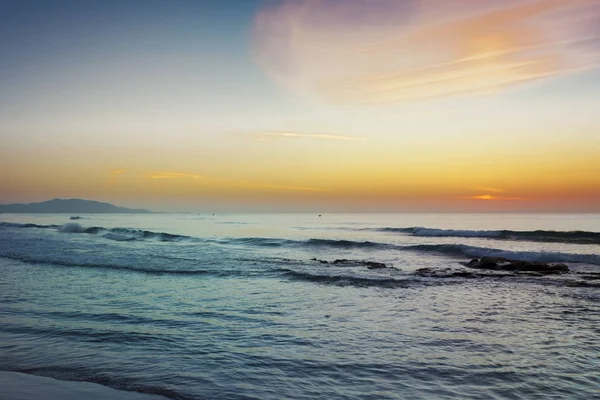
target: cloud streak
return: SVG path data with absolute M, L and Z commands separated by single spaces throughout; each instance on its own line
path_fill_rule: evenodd
M 150 176 L 151 179 L 200 179 L 204 177 L 202 175 L 185 173 L 183 173 L 159 171 L 155 173 Z
M 460 0 L 444 2 L 437 0 L 346 0 L 342 2 L 331 0 L 281 0 L 258 12 L 255 22 L 254 49 L 257 61 L 272 78 L 287 88 L 303 95 L 314 96 L 336 103 L 389 103 L 443 97 L 467 96 L 493 93 L 526 83 L 599 67 L 600 19 L 600 0 Z

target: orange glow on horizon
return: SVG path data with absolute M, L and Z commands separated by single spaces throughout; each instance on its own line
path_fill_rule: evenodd
M 466 199 L 476 200 L 493 201 L 521 201 L 526 200 L 528 199 L 517 197 L 503 197 L 487 194 L 483 194 L 485 195 L 464 196 L 459 198 Z

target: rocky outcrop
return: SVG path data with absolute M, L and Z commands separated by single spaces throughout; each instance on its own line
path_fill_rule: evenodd
M 479 278 L 487 275 L 461 269 L 445 268 L 420 268 L 415 271 L 415 275 L 423 277 L 440 278 Z
M 417 269 L 413 274 L 417 276 L 427 278 L 446 278 L 469 279 L 487 278 L 500 279 L 512 279 L 527 276 L 549 279 L 544 277 L 552 275 L 552 282 L 559 283 L 566 286 L 583 287 L 591 287 L 600 288 L 600 272 L 586 271 L 571 271 L 565 264 L 554 264 L 538 262 L 529 262 L 498 257 L 482 257 L 461 264 L 471 269 L 449 267 L 443 268 L 430 267 Z M 559 279 L 556 275 L 562 276 Z
M 390 268 L 386 264 L 378 262 L 362 260 L 337 259 L 333 261 L 329 261 L 313 258 L 312 260 L 323 264 L 327 264 L 343 266 L 364 266 L 368 269 L 383 269 Z
M 564 264 L 553 264 L 541 262 L 532 262 L 508 259 L 500 257 L 483 257 L 479 258 L 473 259 L 470 262 L 462 264 L 467 267 L 475 269 L 499 271 L 505 271 L 517 273 L 532 273 L 544 275 L 552 275 L 568 273 L 570 269 Z

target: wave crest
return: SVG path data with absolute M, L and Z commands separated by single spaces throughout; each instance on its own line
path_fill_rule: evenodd
M 398 228 L 386 227 L 388 228 L 375 228 L 374 231 L 407 234 L 420 237 L 450 237 L 473 238 L 489 238 L 506 240 L 544 242 L 550 242 L 580 244 L 600 244 L 600 232 L 580 231 L 562 231 L 544 230 L 526 231 L 504 230 L 466 230 L 444 229 L 420 227 Z
M 82 225 L 78 223 L 66 223 L 58 228 L 59 232 L 70 233 L 80 233 L 84 232 L 84 229 Z
M 75 267 L 99 269 L 119 270 L 135 272 L 153 275 L 204 275 L 227 276 L 234 274 L 238 274 L 241 272 L 232 271 L 228 270 L 224 271 L 201 269 L 181 269 L 151 268 L 139 266 L 124 265 L 104 263 L 82 262 L 61 259 L 41 257 L 21 255 L 2 254 L 0 257 L 11 259 L 30 264 L 45 264 L 64 267 Z
M 0 227 L 13 228 L 29 228 L 56 229 L 60 232 L 67 233 L 101 234 L 108 239 L 118 241 L 126 241 L 150 239 L 155 239 L 161 241 L 176 241 L 186 239 L 192 239 L 189 236 L 145 230 L 129 228 L 111 228 L 92 226 L 94 227 L 84 227 L 80 224 L 75 222 L 71 222 L 61 225 L 43 225 L 27 223 L 0 222 Z
M 462 244 L 440 244 L 436 245 L 417 245 L 400 247 L 401 249 L 408 250 L 468 257 L 474 258 L 478 258 L 486 256 L 497 257 L 529 262 L 564 263 L 576 263 L 600 265 L 600 255 L 594 254 L 588 254 L 568 253 L 539 251 L 541 252 L 514 251 L 482 247 L 471 246 Z
M 157 240 L 164 242 L 192 241 L 197 242 L 210 242 L 218 244 L 264 247 L 320 248 L 372 250 L 385 250 L 423 252 L 475 258 L 486 256 L 500 257 L 522 261 L 535 262 L 576 263 L 600 265 L 600 255 L 596 254 L 563 253 L 559 252 L 511 251 L 485 247 L 472 246 L 464 244 L 433 244 L 407 245 L 369 241 L 358 241 L 343 239 L 312 238 L 307 240 L 280 238 L 250 237 L 246 238 L 230 238 L 215 240 L 168 233 L 128 228 L 83 227 L 77 223 L 68 223 L 61 226 L 50 225 L 23 224 L 7 222 L 0 222 L 0 227 L 17 228 L 57 228 L 60 232 L 96 234 L 113 241 Z M 408 233 L 417 236 L 487 237 L 496 238 L 518 238 L 517 240 L 552 241 L 575 243 L 600 243 L 600 233 L 580 231 L 567 232 L 555 231 L 489 231 L 453 230 L 414 227 L 410 228 L 378 228 L 379 231 Z
M 312 274 L 307 272 L 303 272 L 291 270 L 283 270 L 283 276 L 284 276 L 292 280 L 297 280 L 317 283 L 344 287 L 348 286 L 357 287 L 368 287 L 391 288 L 405 288 L 410 286 L 413 281 L 406 279 L 380 278 L 376 278 L 349 276 L 342 276 L 319 274 Z
M 8 222 L 0 221 L 0 227 L 13 228 L 39 228 L 44 229 L 53 228 L 57 228 L 60 226 L 58 225 L 42 225 L 31 223 L 20 223 Z

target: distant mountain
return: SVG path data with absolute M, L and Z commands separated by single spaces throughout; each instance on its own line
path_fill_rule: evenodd
M 38 203 L 0 205 L 0 213 L 67 213 L 71 214 L 86 213 L 151 213 L 151 211 L 140 209 L 131 209 L 122 207 L 118 207 L 109 203 L 79 199 L 54 199 Z

